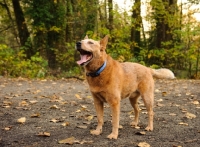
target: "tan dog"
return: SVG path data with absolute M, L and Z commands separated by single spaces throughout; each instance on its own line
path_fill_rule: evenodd
M 108 103 L 111 109 L 112 115 L 112 133 L 106 137 L 112 139 L 117 139 L 118 135 L 119 122 L 120 110 L 120 101 L 125 98 L 129 98 L 130 102 L 134 109 L 135 115 L 134 121 L 130 125 L 136 126 L 138 125 L 139 109 L 137 102 L 139 96 L 141 96 L 148 112 L 149 121 L 146 130 L 153 130 L 153 117 L 154 87 L 154 83 L 153 76 L 160 78 L 164 78 L 173 79 L 174 75 L 170 70 L 166 69 L 155 70 L 151 69 L 139 64 L 130 62 L 120 63 L 109 56 L 106 52 L 106 47 L 108 40 L 108 36 L 105 36 L 101 41 L 97 41 L 90 39 L 86 36 L 84 40 L 77 42 L 76 47 L 81 55 L 81 60 L 77 61 L 78 64 L 84 66 L 86 72 L 86 76 L 94 101 L 95 108 L 97 113 L 98 124 L 95 130 L 91 131 L 91 134 L 97 135 L 101 134 L 104 121 L 103 120 L 103 106 L 104 102 Z

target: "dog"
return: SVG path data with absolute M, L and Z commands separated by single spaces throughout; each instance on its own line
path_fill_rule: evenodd
M 110 56 L 106 53 L 106 48 L 108 41 L 108 37 L 107 35 L 102 39 L 100 41 L 96 41 L 88 38 L 87 34 L 84 39 L 76 43 L 76 48 L 80 53 L 81 59 L 76 63 L 84 67 L 86 74 L 86 78 L 94 101 L 94 105 L 96 110 L 98 122 L 97 126 L 95 130 L 91 130 L 90 133 L 94 135 L 100 135 L 102 132 L 102 127 L 104 122 L 103 118 L 104 106 L 103 107 L 104 101 L 108 103 L 111 109 L 112 117 L 112 130 L 111 134 L 106 137 L 112 139 L 117 139 L 118 137 L 119 122 L 120 112 L 120 101 L 125 98 L 129 98 L 131 104 L 134 110 L 135 114 L 134 121 L 130 124 L 136 127 L 138 124 L 139 113 L 139 109 L 137 101 L 140 96 L 142 97 L 148 113 L 148 125 L 145 129 L 148 131 L 153 131 L 153 118 L 154 114 L 153 110 L 154 100 L 154 81 L 153 77 L 169 79 L 175 79 L 173 72 L 168 69 L 163 69 L 155 70 L 139 64 L 135 63 L 127 62 L 121 63 L 115 60 Z

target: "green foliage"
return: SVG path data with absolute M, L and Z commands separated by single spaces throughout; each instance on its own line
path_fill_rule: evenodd
M 15 53 L 13 49 L 9 48 L 7 45 L 1 44 L 0 45 L 0 74 L 3 75 L 7 76 L 16 77 L 20 76 L 30 78 L 40 78 L 45 77 L 47 66 L 47 61 L 41 58 L 38 54 L 38 52 L 36 55 L 32 56 L 30 60 L 25 59 L 25 54 L 21 51 Z
M 54 0 L 50 1 L 46 0 L 21 0 L 20 2 L 26 22 L 30 35 L 25 45 L 21 47 L 18 39 L 18 35 L 16 30 L 13 9 L 10 1 L 2 1 L 0 8 L 1 20 L 0 29 L 0 74 L 14 77 L 19 76 L 30 77 L 43 77 L 47 75 L 55 75 L 61 77 L 67 77 L 81 74 L 83 69 L 75 63 L 79 58 L 74 48 L 75 42 L 81 40 L 87 34 L 91 39 L 99 40 L 106 35 L 110 35 L 107 49 L 107 53 L 120 62 L 126 61 L 135 62 L 154 68 L 166 67 L 178 71 L 184 71 L 184 75 L 188 72 L 189 77 L 199 77 L 199 70 L 200 26 L 192 17 L 195 11 L 190 11 L 190 5 L 183 3 L 183 7 L 180 8 L 175 1 L 152 0 L 145 3 L 149 7 L 147 15 L 143 21 L 141 15 L 137 5 L 133 2 L 134 5 L 131 10 L 132 16 L 126 11 L 123 12 L 113 3 L 114 8 L 110 11 L 111 7 L 110 1 L 106 1 L 90 0 L 86 1 L 82 0 Z M 193 5 L 199 3 L 198 0 L 189 0 L 188 2 Z M 188 14 L 184 15 L 181 10 L 187 7 Z M 27 52 L 31 49 L 31 57 L 27 61 Z M 147 22 L 150 27 L 147 32 L 144 28 Z M 137 0 L 138 6 L 142 1 Z M 5 9 L 6 3 L 9 9 Z

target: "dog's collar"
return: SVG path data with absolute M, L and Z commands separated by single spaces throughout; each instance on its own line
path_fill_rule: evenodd
M 86 76 L 96 77 L 99 76 L 101 72 L 105 69 L 107 62 L 105 61 L 103 65 L 95 72 L 86 73 Z

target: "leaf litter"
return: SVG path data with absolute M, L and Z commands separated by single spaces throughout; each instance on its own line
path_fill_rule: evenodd
M 40 91 L 36 92 L 36 94 L 33 94 L 34 88 L 28 88 L 32 90 L 23 92 L 16 91 L 15 93 L 6 93 L 6 97 L 2 95 L 3 100 L 1 102 L 5 102 L 1 105 L 10 107 L 14 106 L 13 109 L 5 109 L 10 111 L 5 114 L 0 112 L 0 116 L 4 116 L 5 120 L 8 115 L 12 116 L 12 117 L 16 115 L 20 120 L 20 116 L 14 112 L 27 113 L 24 118 L 31 117 L 29 121 L 42 120 L 53 120 L 57 123 L 62 122 L 58 125 L 61 128 L 67 129 L 63 132 L 68 133 L 68 128 L 71 132 L 69 133 L 74 136 L 74 140 L 72 144 L 83 144 L 92 143 L 92 145 L 96 146 L 102 143 L 95 139 L 94 138 L 101 138 L 102 141 L 107 141 L 100 137 L 106 134 L 107 130 L 104 128 L 104 134 L 100 136 L 91 136 L 88 134 L 87 136 L 90 141 L 81 140 L 77 140 L 77 138 L 81 138 L 86 136 L 76 135 L 75 131 L 78 131 L 77 126 L 80 126 L 80 129 L 86 129 L 86 131 L 90 129 L 90 127 L 95 127 L 97 123 L 96 123 L 94 106 L 92 104 L 87 101 L 90 99 L 85 99 L 89 93 L 80 92 L 76 89 L 71 86 L 72 88 L 66 92 L 62 92 L 65 90 L 60 90 L 60 93 L 53 92 L 45 92 L 43 86 Z M 160 117 L 158 112 L 160 110 L 164 111 L 160 120 L 158 119 L 156 120 L 158 125 L 155 126 L 155 131 L 149 133 L 146 135 L 141 133 L 146 124 L 140 116 L 140 127 L 141 131 L 131 128 L 130 131 L 135 131 L 141 134 L 143 136 L 140 136 L 134 133 L 131 135 L 131 139 L 134 136 L 138 140 L 142 141 L 136 137 L 142 137 L 144 141 L 148 141 L 150 136 L 150 143 L 154 142 L 151 140 L 152 136 L 165 135 L 156 132 L 156 128 L 160 130 L 159 127 L 159 121 L 165 122 L 162 120 L 171 116 L 177 116 L 172 118 L 172 120 L 180 120 L 183 118 L 188 118 L 178 122 L 179 125 L 181 125 L 180 129 L 186 126 L 191 125 L 188 120 L 192 119 L 194 123 L 199 119 L 197 113 L 193 110 L 197 110 L 199 106 L 199 102 L 197 98 L 193 96 L 195 93 L 189 90 L 190 86 L 187 86 L 188 91 L 187 95 L 185 91 L 178 91 L 174 94 L 163 86 L 158 90 L 156 97 L 159 100 L 155 100 L 159 106 L 159 108 L 156 107 L 155 112 L 155 118 Z M 120 135 L 117 141 L 120 145 L 124 145 L 131 146 L 131 140 L 129 137 L 125 138 L 126 142 L 118 142 L 123 136 L 127 134 L 128 127 L 126 126 L 128 123 L 124 123 L 123 119 L 130 121 L 129 117 L 128 118 L 123 116 L 124 110 L 127 108 L 122 107 L 122 111 L 121 115 L 122 118 L 120 122 L 123 122 L 124 130 L 119 132 Z M 7 124 L 2 128 L 3 132 L 11 131 L 11 132 L 15 130 L 12 124 Z M 52 105 L 54 107 L 54 105 L 58 106 L 53 109 L 59 109 L 59 112 L 55 111 L 56 112 L 57 116 L 48 112 L 46 113 L 44 111 L 54 111 L 49 109 Z M 37 136 L 50 137 L 54 137 L 48 132 L 38 132 Z M 30 127 L 28 123 L 22 119 L 22 121 L 17 122 L 20 124 L 25 124 L 19 127 Z M 47 125 L 54 123 L 50 122 L 45 123 L 49 129 L 53 129 L 61 131 L 56 127 L 50 127 Z M 143 111 L 144 104 L 140 102 L 141 111 L 146 114 L 146 110 Z M 39 127 L 34 127 L 34 129 L 40 129 L 44 127 L 40 124 L 38 125 Z M 50 142 L 55 146 L 55 139 L 51 138 Z M 171 111 L 174 110 L 179 110 L 185 114 L 180 116 L 178 111 Z M 64 113 L 60 110 L 64 110 L 66 118 L 61 118 Z M 166 95 L 162 97 L 162 91 L 166 92 Z M 171 126 L 175 124 L 173 123 L 167 122 L 169 123 L 167 125 Z M 48 90 L 51 91 L 52 87 L 48 85 Z M 68 87 L 64 86 L 57 86 L 63 88 L 68 89 Z M 41 96 L 48 99 L 37 99 Z M 196 129 L 196 133 L 200 133 L 200 129 Z M 20 106 L 19 109 L 15 109 L 17 104 Z M 177 92 L 182 97 L 176 97 Z M 199 140 L 194 138 L 193 142 L 197 142 Z M 159 140 L 153 144 L 157 145 L 159 144 Z M 57 81 L 56 83 L 51 85 L 59 85 Z M 61 106 L 63 102 L 67 106 Z M 79 110 L 79 113 L 72 113 L 78 110 Z M 40 117 L 39 119 L 31 119 L 32 117 L 35 118 Z M 71 131 L 71 127 L 74 127 L 74 131 Z M 142 117 L 148 117 L 145 115 L 141 114 Z M 129 110 L 125 112 L 129 112 L 133 109 L 129 109 Z M 134 113 L 131 113 L 132 117 L 134 117 Z M 189 105 L 194 107 L 186 107 Z M 30 109 L 24 108 L 28 106 Z M 30 112 L 23 110 L 31 110 Z M 29 97 L 34 99 L 29 100 Z M 25 84 L 23 82 L 22 88 Z M 76 94 L 80 96 L 75 97 Z M 38 121 L 33 123 L 40 123 Z M 48 114 L 48 116 L 44 115 L 43 114 Z M 110 115 L 109 118 L 105 118 L 110 120 Z M 62 94 L 62 97 L 58 96 Z M 189 143 L 192 141 L 188 141 L 188 145 Z M 8 102 L 6 104 L 5 100 Z M 42 113 L 42 118 L 40 115 Z M 70 119 L 68 123 L 68 118 Z M 171 135 L 176 135 L 172 133 Z M 96 141 L 91 141 L 93 139 Z M 25 144 L 27 142 L 24 140 Z M 87 113 L 90 111 L 90 114 Z M 107 127 L 107 124 L 104 125 Z M 191 112 L 195 114 L 189 113 Z M 52 117 L 48 117 L 52 115 Z M 28 94 L 29 96 L 25 95 Z M 16 123 L 16 117 L 15 120 Z M 53 134 L 55 133 L 51 132 Z M 61 134 L 63 133 L 59 132 Z

